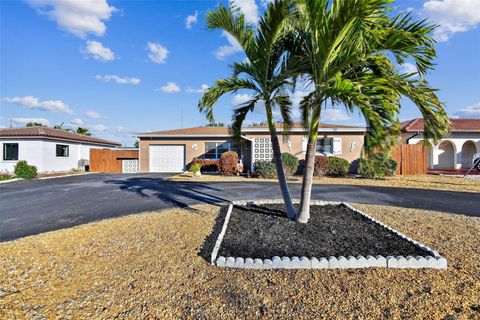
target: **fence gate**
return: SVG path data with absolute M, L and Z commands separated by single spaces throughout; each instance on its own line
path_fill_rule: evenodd
M 122 162 L 122 173 L 137 173 L 139 165 L 138 164 L 138 159 L 123 159 Z

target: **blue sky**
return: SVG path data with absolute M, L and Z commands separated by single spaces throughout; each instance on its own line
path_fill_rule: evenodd
M 243 57 L 235 43 L 218 31 L 213 32 L 205 30 L 204 15 L 222 1 L 74 1 L 28 0 L 28 1 L 0 1 L 0 127 L 24 126 L 26 121 L 35 120 L 51 125 L 63 123 L 65 127 L 87 126 L 94 135 L 118 141 L 126 145 L 133 145 L 135 132 L 205 125 L 205 119 L 196 108 L 203 88 L 230 74 L 228 64 Z M 411 10 L 420 18 L 426 17 L 441 25 L 436 35 L 439 41 L 437 67 L 427 78 L 433 87 L 440 89 L 438 94 L 452 117 L 480 117 L 480 0 L 397 1 L 400 10 Z M 222 98 L 216 106 L 216 120 L 228 123 L 231 116 L 232 106 L 246 98 L 246 92 Z M 326 111 L 323 122 L 346 124 L 362 124 L 363 120 L 356 114 L 347 115 L 341 108 Z M 264 7 L 265 1 L 235 0 L 251 22 L 256 22 Z M 406 101 L 399 116 L 402 120 L 420 116 L 414 107 Z M 263 121 L 264 115 L 259 111 L 249 116 L 248 121 Z M 298 98 L 305 94 L 300 90 L 291 96 Z M 398 66 L 407 71 L 412 65 Z

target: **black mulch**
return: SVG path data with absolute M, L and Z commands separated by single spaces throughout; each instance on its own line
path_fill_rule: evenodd
M 234 206 L 228 226 L 217 256 L 247 257 L 265 259 L 275 256 L 321 257 L 338 256 L 375 256 L 379 255 L 388 256 L 429 256 L 428 252 L 424 251 L 359 214 L 352 211 L 341 205 L 311 206 L 311 217 L 307 224 L 297 223 L 286 218 L 283 205 L 279 204 L 270 204 L 258 206 Z

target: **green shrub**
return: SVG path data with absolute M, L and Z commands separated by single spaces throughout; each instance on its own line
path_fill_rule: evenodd
M 200 172 L 200 171 L 202 167 L 203 166 L 199 163 L 194 163 L 190 165 L 189 171 L 195 174 Z
M 387 155 L 383 153 L 376 153 L 364 159 L 360 159 L 359 162 L 358 173 L 362 175 L 363 177 L 373 179 L 383 178 L 386 176 L 394 176 L 397 166 L 397 162 Z
M 13 175 L 1 173 L 0 176 L 0 181 L 4 181 L 9 180 L 14 178 L 14 176 Z
M 327 157 L 325 165 L 325 174 L 331 176 L 346 176 L 348 173 L 349 166 L 349 162 L 345 159 L 333 156 Z
M 273 161 L 263 160 L 259 160 L 254 163 L 254 172 L 256 177 L 271 179 L 276 178 L 277 175 L 275 163 Z
M 220 162 L 220 169 L 224 175 L 232 175 L 236 173 L 237 173 L 238 155 L 236 152 L 232 151 L 227 151 L 229 152 L 225 152 L 221 155 Z
M 15 169 L 15 173 L 16 177 L 29 180 L 34 179 L 37 177 L 37 169 L 34 165 L 29 165 L 26 160 L 21 160 L 16 164 Z
M 348 174 L 349 166 L 350 165 L 348 161 L 342 158 L 337 157 L 333 156 L 316 156 L 315 159 L 314 174 L 320 177 L 324 175 L 331 176 L 345 176 Z
M 287 178 L 292 177 L 290 176 L 294 175 L 297 170 L 299 163 L 298 158 L 293 155 L 289 153 L 286 152 L 281 154 L 282 163 L 285 174 Z

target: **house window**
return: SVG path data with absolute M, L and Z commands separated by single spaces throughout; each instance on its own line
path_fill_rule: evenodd
M 241 156 L 241 145 L 237 143 L 227 142 L 206 142 L 205 145 L 205 151 L 204 158 L 207 159 L 220 159 L 222 153 L 230 151 L 236 151 L 240 158 Z
M 13 161 L 18 160 L 18 143 L 4 143 L 3 146 L 3 160 L 11 160 Z
M 59 157 L 69 157 L 69 146 L 67 145 L 63 145 L 57 144 L 56 147 L 56 156 Z
M 329 154 L 333 154 L 333 138 L 322 138 L 317 140 L 317 151 L 318 153 Z

